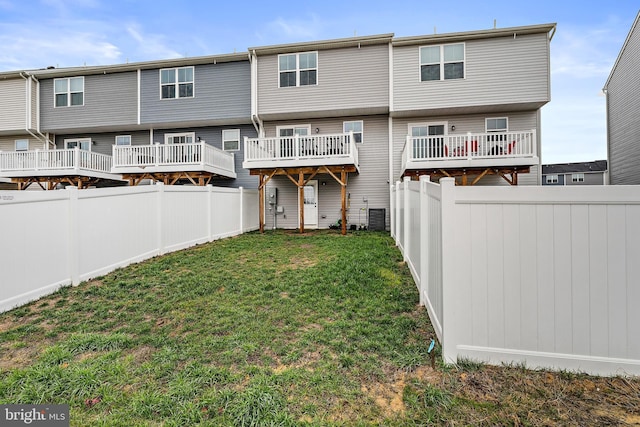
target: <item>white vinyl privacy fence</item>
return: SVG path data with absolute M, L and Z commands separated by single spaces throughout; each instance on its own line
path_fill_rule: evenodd
M 440 186 L 424 178 L 419 182 L 406 180 L 392 188 L 394 218 L 392 233 L 406 260 L 420 292 L 420 300 L 426 307 L 442 346 L 444 360 L 454 364 L 459 357 L 494 363 L 523 363 L 532 368 L 564 369 L 603 375 L 640 375 L 640 186 L 563 187 L 455 187 L 453 179 L 443 179 Z
M 71 186 L 65 190 L 42 192 L 0 191 L 0 312 L 7 310 L 55 291 L 60 287 L 80 282 L 109 272 L 126 265 L 179 249 L 256 229 L 259 227 L 257 190 L 231 189 L 214 187 L 168 186 L 160 185 L 80 190 Z

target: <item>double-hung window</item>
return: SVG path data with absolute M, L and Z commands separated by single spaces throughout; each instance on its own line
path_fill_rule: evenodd
M 115 144 L 118 146 L 130 146 L 131 144 L 131 135 L 119 135 L 115 137 Z
M 224 151 L 238 151 L 240 148 L 240 129 L 226 129 L 222 131 L 222 146 Z
M 29 140 L 27 139 L 18 139 L 20 140 L 15 140 L 15 151 L 27 151 L 29 148 Z
M 506 135 L 505 135 L 508 130 L 508 118 L 504 117 L 497 118 L 489 118 L 485 119 L 486 132 L 490 134 L 486 139 L 490 142 L 502 142 L 506 141 Z
M 72 78 L 62 78 L 54 80 L 54 103 L 55 107 L 80 106 L 84 105 L 84 77 L 76 77 Z
M 573 174 L 572 175 L 572 182 L 576 183 L 579 182 L 584 182 L 585 178 L 585 174 L 583 173 L 575 173 Z
M 460 79 L 464 79 L 464 68 L 465 46 L 462 42 L 457 44 L 437 45 L 420 47 L 420 81 L 426 81 L 441 80 Z
M 363 143 L 363 121 L 347 121 L 343 123 L 343 132 L 346 133 L 353 132 L 355 143 Z
M 189 98 L 194 96 L 194 67 L 181 67 L 183 68 L 161 69 L 160 73 L 161 99 Z
M 291 87 L 317 85 L 317 73 L 318 69 L 317 62 L 317 52 L 309 52 L 307 53 L 299 53 L 279 55 L 278 59 L 279 69 L 279 87 Z
M 546 178 L 546 183 L 549 184 L 557 184 L 558 182 L 558 175 L 547 175 Z

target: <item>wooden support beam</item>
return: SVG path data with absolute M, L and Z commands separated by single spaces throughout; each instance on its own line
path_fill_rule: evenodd
M 478 182 L 487 174 L 491 171 L 490 169 L 486 169 L 472 181 L 471 185 L 475 185 Z
M 298 188 L 299 196 L 299 223 L 300 233 L 304 233 L 304 172 L 299 172 Z
M 260 173 L 259 178 L 259 229 L 260 233 L 264 233 L 264 212 L 265 202 L 264 175 Z
M 341 179 L 342 183 L 341 188 L 341 217 L 342 221 L 341 226 L 341 234 L 346 236 L 346 220 L 347 222 L 346 213 L 346 171 L 343 170 L 341 173 Z

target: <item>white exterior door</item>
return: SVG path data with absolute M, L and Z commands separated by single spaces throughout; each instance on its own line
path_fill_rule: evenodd
M 312 179 L 304 188 L 304 228 L 318 228 L 318 182 Z

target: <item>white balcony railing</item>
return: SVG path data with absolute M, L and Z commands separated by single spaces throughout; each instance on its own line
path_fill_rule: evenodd
M 358 165 L 358 151 L 353 132 L 348 133 L 317 135 L 299 135 L 284 137 L 262 138 L 245 138 L 244 145 L 244 160 L 243 167 L 248 168 L 256 168 L 286 166 L 290 167 L 329 164 L 351 164 Z
M 189 167 L 189 170 L 199 169 L 205 171 L 211 169 L 226 175 L 235 177 L 234 153 L 221 150 L 202 141 L 197 143 L 179 144 L 164 144 L 121 146 L 113 146 L 113 173 L 121 172 L 125 169 L 129 172 L 136 168 L 147 171 L 181 171 Z
M 46 173 L 50 172 L 55 174 L 66 173 L 81 175 L 83 171 L 87 171 L 105 173 L 109 173 L 112 166 L 112 160 L 111 156 L 75 148 L 73 149 L 44 150 L 9 152 L 0 152 L 0 175 L 10 176 L 16 173 L 24 174 L 28 172 Z
M 457 135 L 450 135 L 417 137 L 407 136 L 402 153 L 402 159 L 403 169 L 409 169 L 439 167 L 446 167 L 499 166 L 514 163 L 514 165 L 527 164 L 535 164 L 537 157 L 536 130 L 529 131 L 485 133 L 472 133 Z

